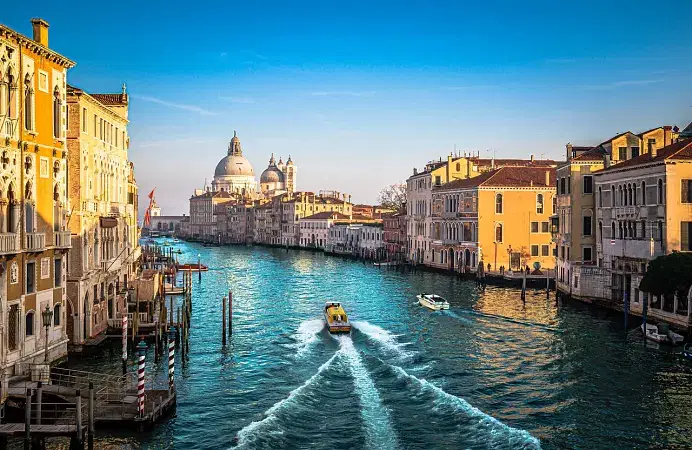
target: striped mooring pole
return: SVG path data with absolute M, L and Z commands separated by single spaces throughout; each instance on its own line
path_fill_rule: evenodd
M 140 417 L 144 417 L 145 393 L 145 358 L 146 350 L 147 346 L 143 338 L 139 343 L 137 347 L 138 359 L 138 411 Z
M 127 374 L 127 338 L 128 318 L 125 313 L 122 318 L 122 367 L 123 375 Z
M 168 356 L 168 366 L 169 386 L 169 390 L 171 393 L 174 389 L 174 372 L 175 350 L 175 331 L 172 326 L 169 331 L 168 348 L 169 349 Z

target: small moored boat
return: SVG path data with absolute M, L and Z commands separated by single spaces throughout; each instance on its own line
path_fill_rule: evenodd
M 180 242 L 179 239 L 175 238 L 172 240 L 172 242 L 177 244 L 178 243 Z
M 193 272 L 204 271 L 208 271 L 208 267 L 206 265 L 200 264 L 179 264 L 175 267 L 179 271 L 189 271 Z
M 667 335 L 671 343 L 675 345 L 680 344 L 684 341 L 684 336 L 681 335 L 669 329 Z
M 326 302 L 323 311 L 328 331 L 331 333 L 349 333 L 351 330 L 351 325 L 348 319 L 348 317 L 342 305 L 338 302 Z
M 689 360 L 692 360 L 692 343 L 688 343 L 683 347 L 682 356 Z
M 435 311 L 449 309 L 449 304 L 443 297 L 433 294 L 426 294 L 424 293 L 417 296 L 420 305 L 421 305 Z
M 659 343 L 664 343 L 668 342 L 668 338 L 667 334 L 659 333 L 658 326 L 650 324 L 646 324 L 646 329 L 644 324 L 642 323 L 641 328 L 646 338 L 652 341 Z

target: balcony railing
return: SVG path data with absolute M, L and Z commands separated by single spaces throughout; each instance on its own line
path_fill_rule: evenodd
M 45 233 L 26 233 L 25 238 L 24 246 L 27 251 L 41 251 L 45 249 Z
M 106 260 L 101 262 L 103 272 L 104 271 L 110 272 L 119 270 L 121 266 L 122 262 L 120 258 L 111 258 L 113 259 Z
M 616 256 L 643 259 L 652 259 L 663 254 L 663 249 L 660 241 L 648 239 L 604 239 L 602 247 L 603 254 L 607 256 Z
M 54 234 L 54 238 L 55 244 L 53 245 L 57 248 L 71 248 L 71 231 L 55 231 Z
M 19 237 L 20 237 L 18 233 L 0 233 L 0 254 L 10 254 L 17 253 L 20 249 L 19 241 Z

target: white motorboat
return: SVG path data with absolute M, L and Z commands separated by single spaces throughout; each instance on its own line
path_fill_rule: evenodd
M 681 335 L 669 329 L 667 335 L 671 343 L 675 345 L 680 344 L 684 341 L 684 336 Z
M 659 343 L 664 343 L 668 342 L 668 338 L 667 334 L 659 333 L 658 327 L 654 325 L 646 323 L 646 329 L 644 328 L 644 324 L 642 324 L 641 328 L 646 338 L 652 341 Z
M 443 297 L 433 294 L 426 294 L 424 293 L 417 296 L 420 305 L 436 311 L 442 310 L 449 309 L 449 304 Z

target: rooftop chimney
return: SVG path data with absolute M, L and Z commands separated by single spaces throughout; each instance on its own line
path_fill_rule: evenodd
M 566 159 L 567 161 L 571 160 L 573 147 L 571 143 L 567 143 L 569 144 L 566 144 Z
M 48 32 L 49 24 L 45 20 L 38 18 L 32 18 L 31 21 L 33 28 L 33 40 L 45 47 L 48 47 Z
M 653 142 L 648 142 L 648 151 L 651 159 L 654 159 L 657 155 L 657 150 L 654 146 Z
M 604 155 L 604 166 L 606 169 L 610 167 L 611 165 L 611 159 L 610 155 Z
M 530 160 L 533 164 L 534 160 L 534 154 L 531 154 L 530 156 Z
M 545 182 L 546 186 L 550 186 L 550 171 L 548 170 L 546 170 L 545 175 Z

